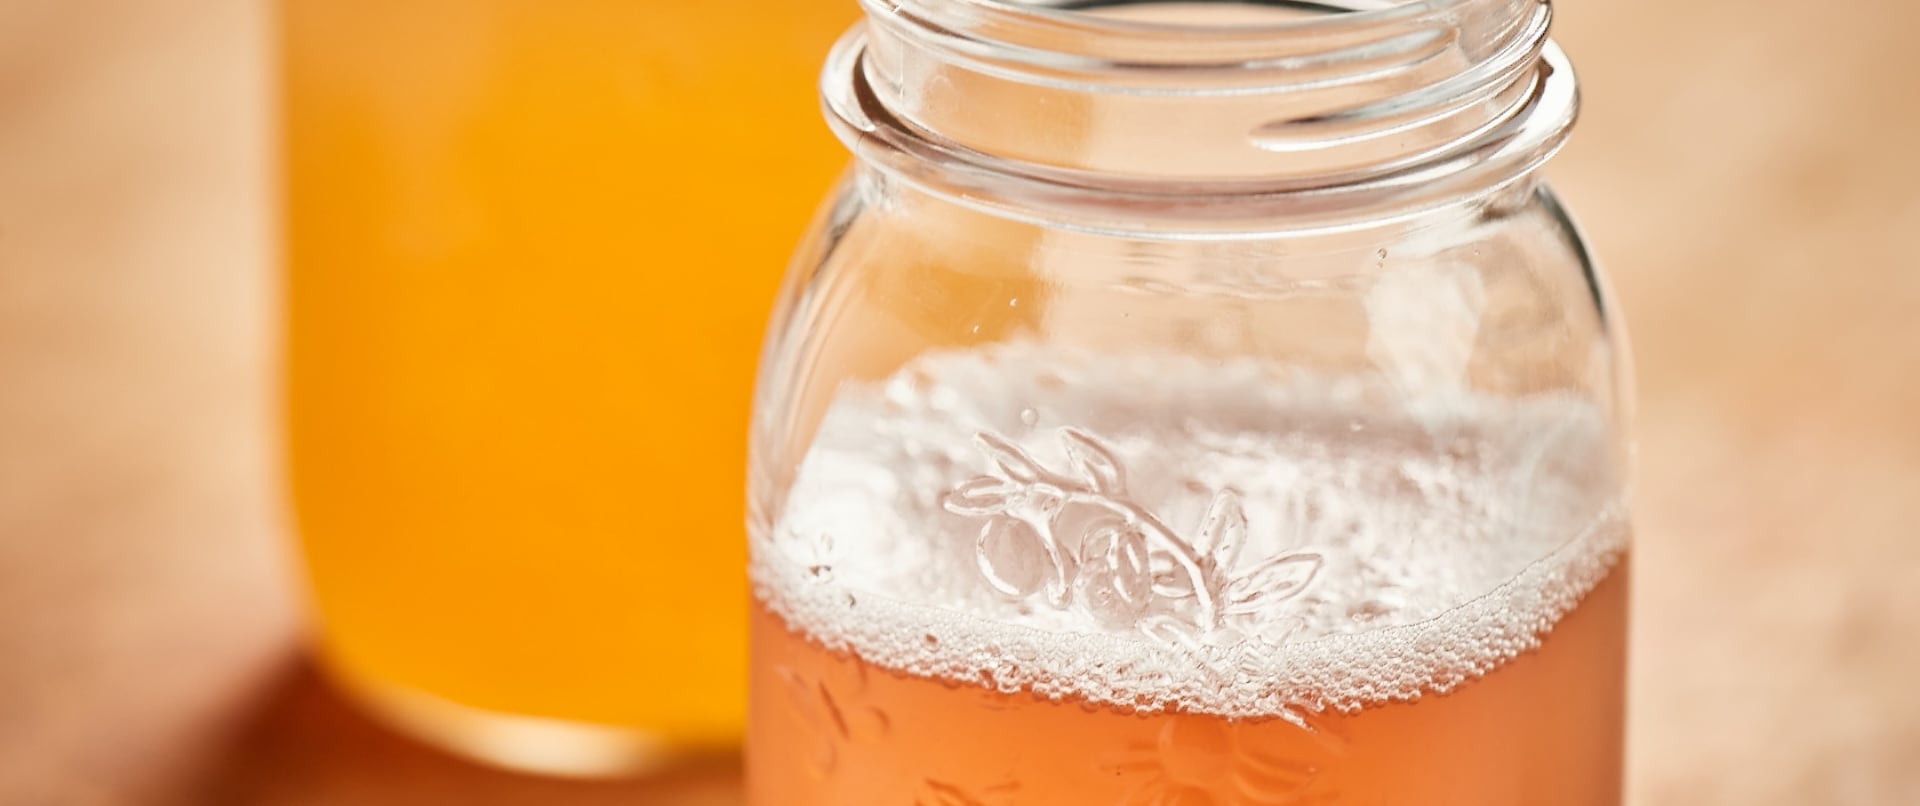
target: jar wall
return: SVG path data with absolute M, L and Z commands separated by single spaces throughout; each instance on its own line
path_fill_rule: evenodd
M 1568 396 L 1591 402 L 1612 423 L 1615 458 L 1625 467 L 1625 348 L 1601 279 L 1575 226 L 1549 186 L 1529 179 L 1433 213 L 1388 225 L 1303 236 L 1278 229 L 1266 236 L 1195 240 L 1168 232 L 1095 233 L 1013 219 L 911 186 L 869 167 L 856 166 L 832 196 L 796 254 L 763 351 L 753 425 L 753 504 L 757 520 L 776 512 L 822 413 L 844 385 L 879 383 L 922 354 L 1015 342 L 1109 356 L 1176 354 L 1215 362 L 1247 358 L 1289 373 L 1376 381 L 1409 410 L 1467 393 L 1499 397 Z

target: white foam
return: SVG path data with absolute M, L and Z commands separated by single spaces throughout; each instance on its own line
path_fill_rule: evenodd
M 907 673 L 1147 710 L 1173 708 L 1247 718 L 1339 709 L 1447 691 L 1530 648 L 1613 567 L 1628 541 L 1605 420 L 1594 405 L 1568 395 L 1499 400 L 1466 394 L 1408 409 L 1387 389 L 1357 380 L 1289 377 L 1261 364 L 1134 356 L 1121 360 L 1005 346 L 991 350 L 927 355 L 883 385 L 845 387 L 825 417 L 771 528 L 755 530 L 751 569 L 757 597 L 792 626 L 822 644 Z

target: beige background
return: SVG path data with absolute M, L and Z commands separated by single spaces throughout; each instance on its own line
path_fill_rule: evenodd
M 1920 804 L 1920 532 L 1920 274 L 1908 241 L 1920 233 L 1920 6 L 1901 0 L 1825 4 L 1771 0 L 1563 0 L 1558 32 L 1582 69 L 1589 102 L 1573 146 L 1552 168 L 1610 267 L 1640 358 L 1641 461 L 1630 789 L 1637 804 Z M 230 0 L 0 0 L 0 801 L 9 804 L 396 804 L 731 803 L 737 795 L 727 761 L 643 785 L 589 786 L 526 780 L 470 768 L 380 733 L 317 687 L 297 653 L 298 624 L 273 479 L 270 394 L 272 315 L 268 54 L 261 4 Z

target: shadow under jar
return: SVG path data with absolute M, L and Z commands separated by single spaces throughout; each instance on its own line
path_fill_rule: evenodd
M 1348 9 L 1306 4 L 1140 3 L 1020 4 L 987 0 L 866 0 L 867 20 L 841 40 L 822 78 L 828 121 L 858 159 L 795 256 L 763 350 L 753 423 L 749 502 L 753 593 L 747 786 L 751 804 L 1619 804 L 1628 556 L 1625 347 L 1601 280 L 1565 210 L 1534 173 L 1566 138 L 1578 103 L 1571 69 L 1547 37 L 1550 6 L 1537 0 L 1444 0 Z

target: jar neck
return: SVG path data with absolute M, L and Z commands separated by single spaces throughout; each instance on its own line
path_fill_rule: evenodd
M 1578 106 L 1571 73 L 1547 38 L 1551 9 L 1545 0 L 1429 0 L 1358 11 L 1303 4 L 1151 3 L 1073 11 L 993 0 L 864 0 L 868 21 L 840 43 L 822 81 L 829 121 L 861 157 L 895 173 L 990 203 L 1083 207 L 1116 221 L 1144 208 L 1232 228 L 1230 220 L 1286 217 L 1297 226 L 1405 212 L 1509 181 L 1535 168 L 1563 142 Z

